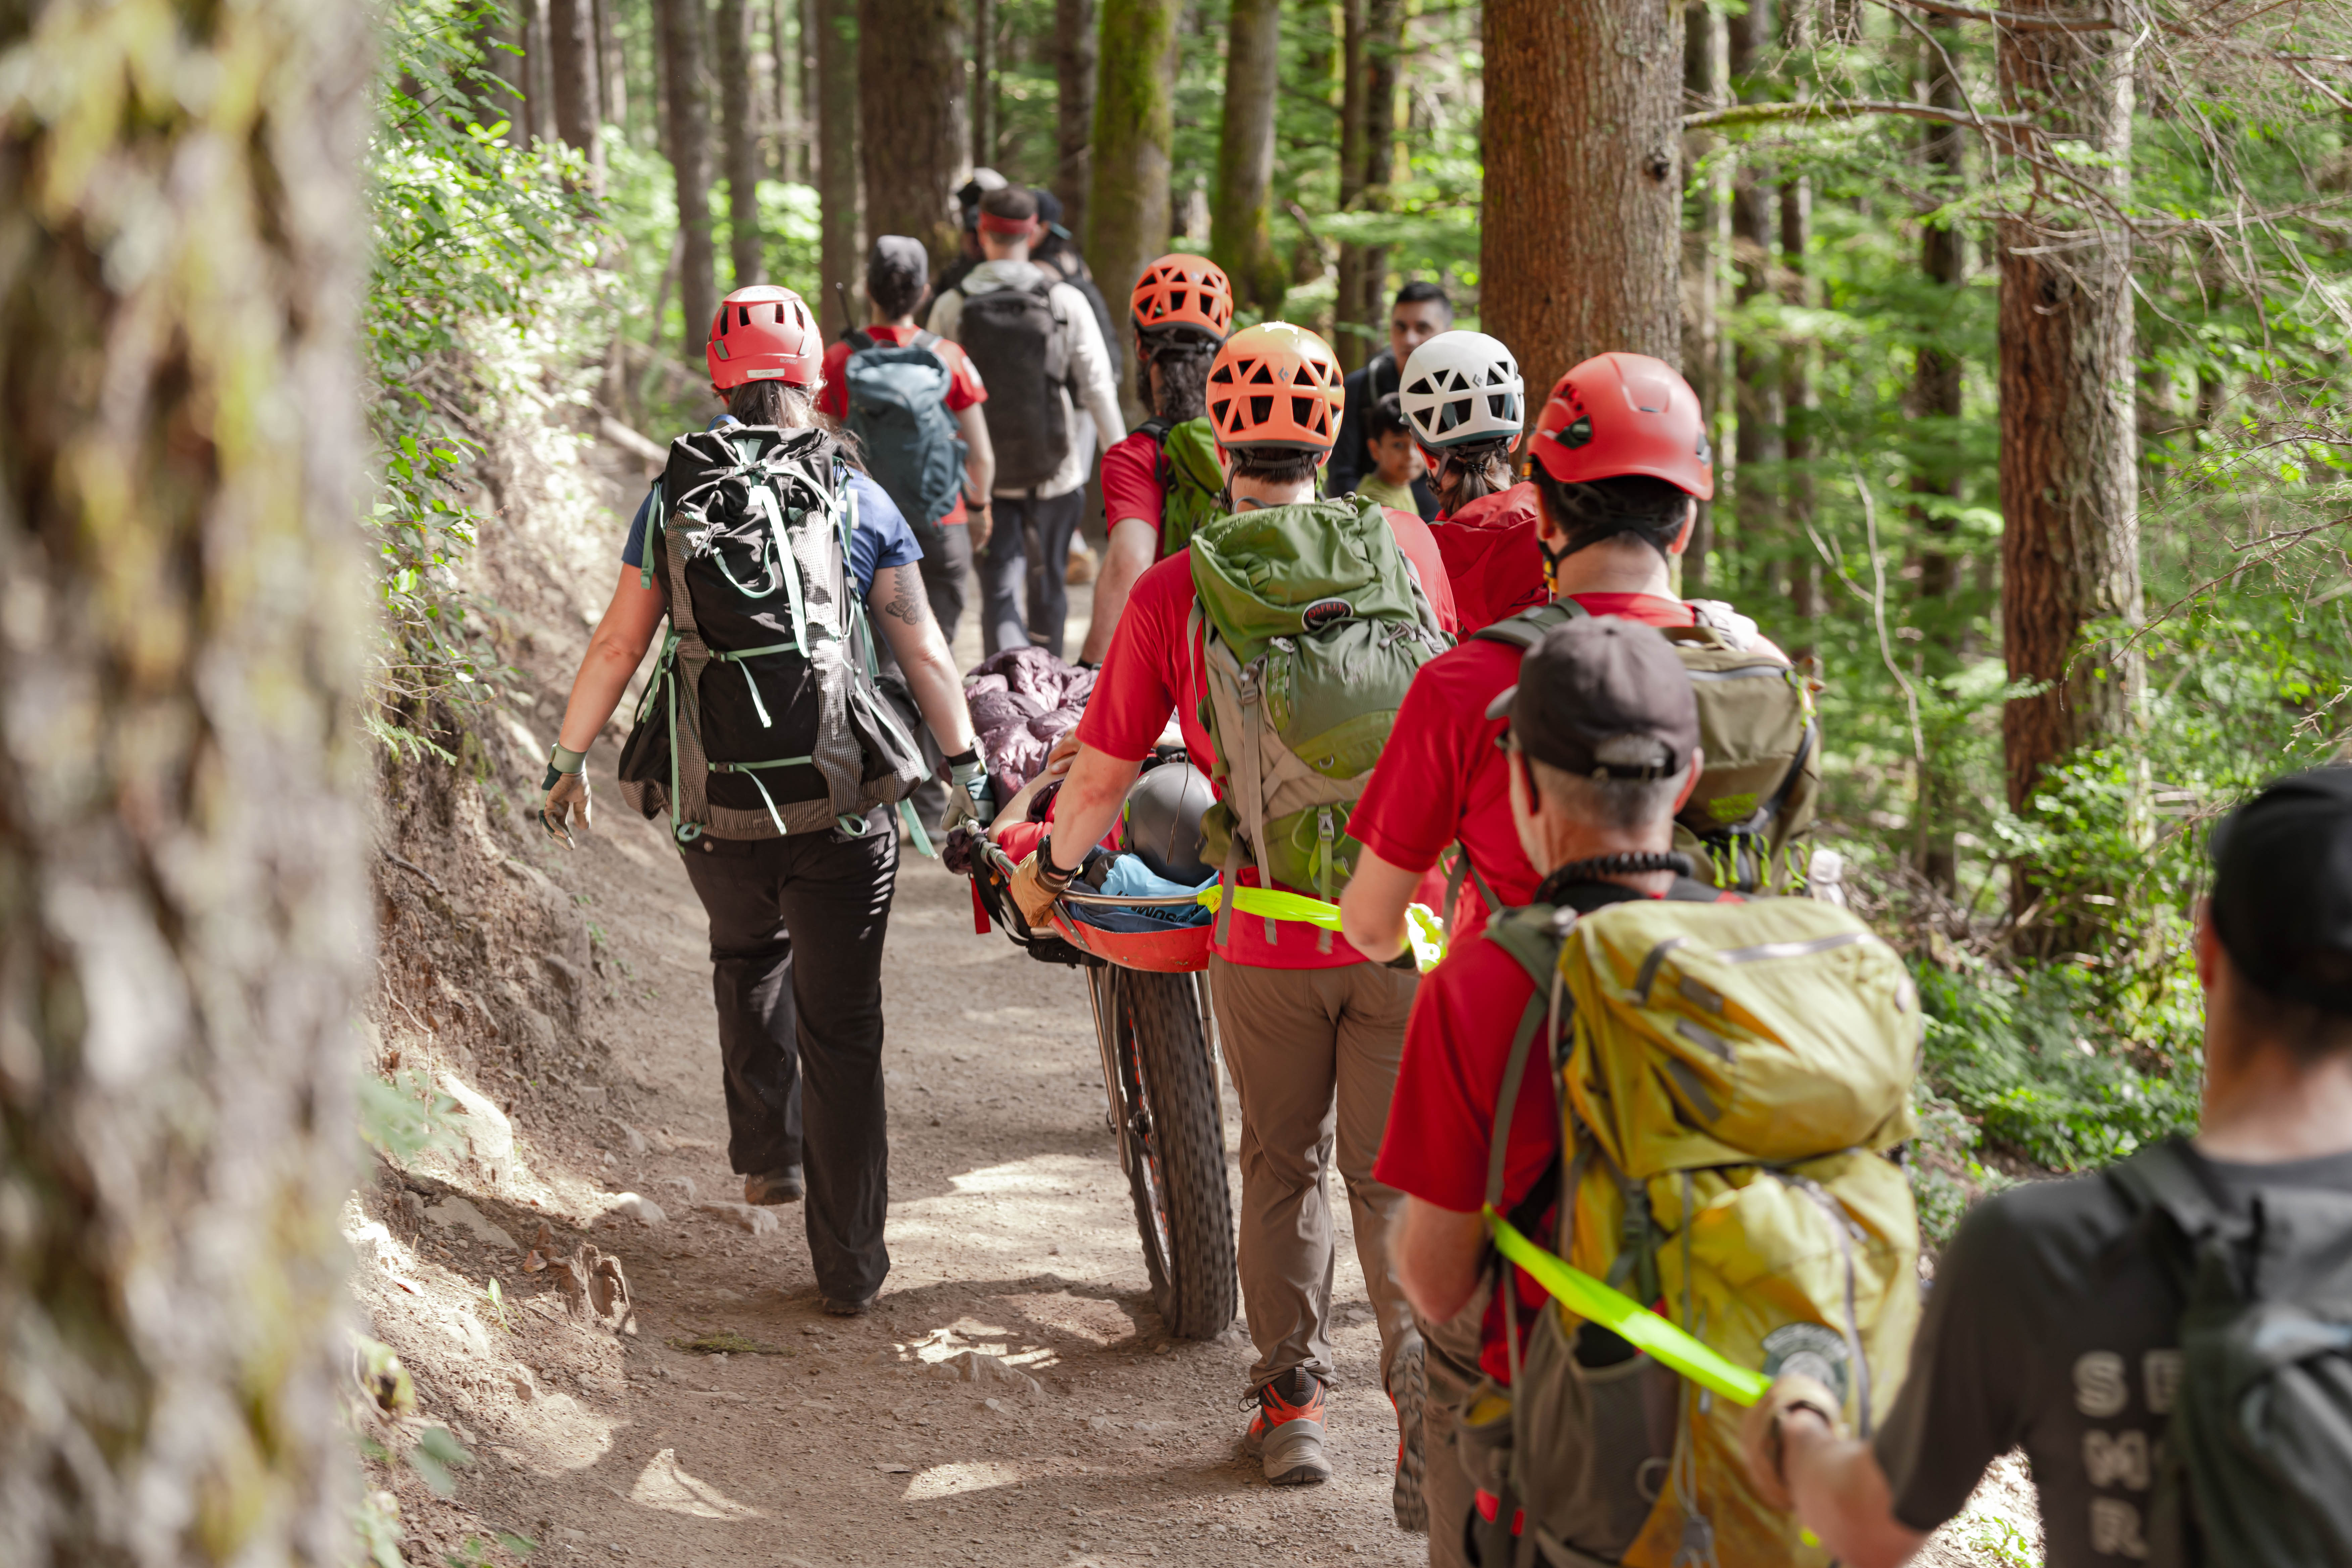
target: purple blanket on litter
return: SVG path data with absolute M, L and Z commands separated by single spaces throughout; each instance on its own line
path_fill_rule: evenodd
M 964 689 L 971 718 L 990 763 L 997 800 L 1005 801 L 1042 771 L 1052 744 L 1077 725 L 1095 680 L 1095 671 L 1070 665 L 1042 648 L 1007 648 L 982 663 L 965 678 Z

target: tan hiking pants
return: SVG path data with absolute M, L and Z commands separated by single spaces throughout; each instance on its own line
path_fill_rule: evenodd
M 1240 1100 L 1242 1196 L 1238 1245 L 1240 1286 L 1258 1358 L 1251 1374 L 1254 1387 L 1299 1365 L 1328 1381 L 1335 1376 L 1328 1331 L 1335 1258 L 1334 1226 L 1326 1178 L 1335 1152 L 1350 1207 L 1356 1247 L 1379 1328 L 1383 1385 L 1396 1353 L 1416 1337 L 1410 1310 L 1386 1258 L 1387 1234 L 1402 1197 L 1370 1174 L 1383 1135 L 1418 975 L 1367 963 L 1320 970 L 1283 970 L 1240 965 L 1213 956 L 1209 970 L 1219 1037 Z

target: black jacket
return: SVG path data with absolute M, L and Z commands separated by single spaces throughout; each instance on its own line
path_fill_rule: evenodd
M 1344 380 L 1345 406 L 1333 454 L 1327 470 L 1326 492 L 1333 497 L 1348 494 L 1377 468 L 1369 451 L 1369 410 L 1380 397 L 1398 391 L 1401 373 L 1390 350 L 1382 349 L 1362 368 L 1349 374 Z M 1426 521 L 1436 519 L 1437 500 L 1425 478 L 1415 480 L 1412 488 L 1421 517 Z

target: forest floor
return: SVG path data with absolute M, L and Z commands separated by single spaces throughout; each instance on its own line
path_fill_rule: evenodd
M 539 521 L 485 546 L 485 586 L 527 685 L 528 715 L 485 737 L 478 784 L 396 805 L 385 827 L 386 1005 L 379 1015 L 379 1069 L 425 1069 L 460 1103 L 446 1146 L 381 1166 L 345 1209 L 362 1327 L 400 1354 L 418 1390 L 401 1438 L 445 1425 L 473 1456 L 445 1499 L 412 1466 L 372 1462 L 369 1484 L 398 1498 L 411 1563 L 680 1562 L 764 1568 L 846 1563 L 1423 1563 L 1426 1542 L 1394 1527 L 1388 1501 L 1396 1434 L 1341 1203 L 1330 1484 L 1273 1489 L 1234 1450 L 1252 1350 L 1238 1328 L 1215 1343 L 1171 1340 L 1152 1310 L 1079 977 L 973 931 L 965 882 L 909 854 L 901 868 L 884 971 L 890 1132 L 889 1280 L 869 1316 L 842 1321 L 819 1312 L 798 1206 L 749 1210 L 729 1166 L 701 910 L 662 831 L 625 812 L 612 784 L 617 725 L 591 754 L 599 815 L 575 852 L 551 846 L 520 826 L 544 742 L 604 595 L 635 479 L 615 462 L 602 498 L 566 526 Z M 2030 1491 L 2012 1459 L 1923 1559 L 1948 1564 L 2039 1562 Z M 628 1288 L 602 1312 L 552 1283 L 611 1257 Z M 1072 641 L 1082 636 L 1087 596 L 1075 593 Z

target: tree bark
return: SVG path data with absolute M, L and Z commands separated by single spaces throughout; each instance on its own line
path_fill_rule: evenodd
M 590 163 L 592 186 L 600 186 L 601 158 L 597 148 L 600 110 L 596 87 L 596 49 L 593 0 L 547 0 L 550 79 L 552 89 L 552 113 L 555 133 L 566 146 L 583 153 Z
M 373 617 L 357 528 L 362 441 L 351 348 L 367 216 L 354 199 L 372 95 L 370 13 L 317 0 L 259 0 L 238 7 L 177 7 L 146 28 L 105 7 L 11 7 L 0 26 L 12 73 L 0 102 L 0 575 L 8 595 L 0 662 L 0 1561 L 17 1564 L 347 1563 L 351 1451 L 341 1416 L 351 1258 L 335 1220 L 353 1176 L 353 1023 L 369 963 L 368 818 L 355 711 Z M 220 92 L 125 91 L 140 83 L 228 83 Z
M 1486 102 L 1480 309 L 1486 329 L 1513 346 L 1531 386 L 1547 389 L 1574 363 L 1605 349 L 1627 349 L 1676 363 L 1680 357 L 1677 274 L 1682 6 L 1675 4 L 1562 5 L 1557 0 L 1487 0 L 1483 16 Z
M 599 116 L 603 123 L 625 127 L 627 116 L 626 63 L 614 26 L 612 11 L 615 0 L 593 0 L 593 22 L 596 53 L 596 92 Z
M 2046 768 L 2073 750 L 2125 735 L 2138 695 L 2139 660 L 2081 646 L 2084 628 L 2100 619 L 2137 625 L 2142 611 L 2132 384 L 2134 334 L 2128 237 L 2116 230 L 2045 203 L 2004 214 L 1996 227 L 2000 252 L 1999 359 L 2003 649 L 2010 679 L 2051 683 L 2042 694 L 2010 701 L 2002 717 L 2010 805 L 2023 812 Z M 2134 82 L 2126 35 L 2002 29 L 1997 34 L 1997 73 L 2005 110 L 2027 113 L 2127 166 Z M 2027 13 L 2072 14 L 2055 0 L 2026 0 Z M 2062 254 L 2034 253 L 2063 240 Z
M 516 0 L 516 15 L 523 52 L 518 63 L 524 74 L 528 105 L 528 134 L 538 140 L 557 140 L 553 106 L 553 89 L 551 68 L 551 47 L 548 0 Z
M 1403 8 L 1399 0 L 1346 0 L 1346 96 L 1343 103 L 1340 199 L 1341 210 L 1385 210 L 1389 205 L 1387 188 L 1394 176 L 1395 107 L 1402 47 Z M 1381 341 L 1389 258 L 1387 247 L 1342 243 L 1339 255 L 1338 353 L 1344 368 L 1353 370 L 1366 362 Z
M 773 72 L 772 110 L 775 130 L 774 176 L 782 182 L 797 179 L 796 152 L 803 133 L 793 105 L 800 69 L 800 50 L 786 24 L 789 16 L 797 26 L 799 16 L 796 0 L 769 0 L 769 20 Z
M 996 67 L 993 56 L 995 16 L 992 0 L 969 0 L 971 6 L 971 156 L 970 161 L 976 167 L 992 165 L 995 161 Z
M 1237 300 L 1271 314 L 1278 307 L 1286 285 L 1270 237 L 1276 97 L 1279 87 L 1281 0 L 1233 0 L 1230 12 L 1223 114 L 1212 216 L 1212 255 L 1234 282 Z
M 821 208 L 820 266 L 825 300 L 817 312 L 821 321 L 845 299 L 855 300 L 862 294 L 861 237 L 861 180 L 857 157 L 859 28 L 856 0 L 810 0 L 815 19 L 816 169 Z M 855 313 L 842 326 L 845 331 L 860 323 L 862 317 Z
M 1948 504 L 1959 498 L 1961 479 L 1956 433 L 1963 410 L 1963 361 L 1958 354 L 1940 346 L 1940 334 L 1931 334 L 1917 352 L 1909 402 L 1915 424 L 1912 438 L 1911 510 L 1917 535 L 1923 542 L 1919 586 L 1927 647 L 1942 675 L 1958 668 L 1963 654 L 1949 601 L 1958 587 L 1958 559 L 1949 547 L 1958 525 Z M 1952 821 L 1957 783 L 1932 747 L 1916 803 L 1917 869 L 1929 887 L 1948 899 L 1958 889 L 1958 850 Z M 1920 147 L 1933 205 L 1945 205 L 1960 196 L 1966 170 L 1961 126 L 1926 121 Z M 1965 237 L 1957 223 L 1922 225 L 1920 270 L 1941 301 L 1955 304 L 1966 276 Z M 1957 111 L 1964 106 L 1959 84 L 1950 67 L 1959 45 L 1957 29 L 1947 25 L 1929 27 L 1930 43 L 1922 47 L 1930 105 Z
M 1172 85 L 1176 32 L 1183 0 L 1100 0 L 1100 45 L 1090 209 L 1090 258 L 1097 282 L 1108 299 L 1125 299 L 1146 264 L 1165 250 L 1170 230 L 1170 175 L 1173 133 Z
M 1724 221 L 1723 177 L 1718 171 L 1688 199 L 1688 226 L 1683 237 L 1683 366 L 1699 401 L 1705 426 L 1713 439 L 1720 430 L 1719 405 L 1725 378 L 1719 366 L 1721 330 L 1719 312 L 1721 247 L 1717 237 Z M 1684 90 L 1688 102 L 1711 110 L 1727 103 L 1727 41 L 1722 14 L 1703 4 L 1685 7 Z M 1715 540 L 1712 501 L 1700 501 L 1689 547 L 1680 561 L 1682 592 L 1702 597 L 1708 581 L 1708 555 Z M 1685 135 L 1685 163 L 1696 165 L 1719 139 L 1701 131 Z
M 753 50 L 751 0 L 718 0 L 717 25 L 720 44 L 716 63 L 720 91 L 723 156 L 728 187 L 732 286 L 738 289 L 764 280 L 764 261 L 757 192 L 761 163 L 758 131 L 754 119 Z
M 859 0 L 858 91 L 868 226 L 872 235 L 898 234 L 919 238 L 928 247 L 935 270 L 948 265 L 961 247 L 952 198 L 967 149 L 965 135 L 964 15 L 961 0 Z
M 1056 108 L 1057 161 L 1052 189 L 1064 205 L 1065 225 L 1076 238 L 1082 252 L 1091 252 L 1091 236 L 1088 226 L 1097 58 L 1095 0 L 1055 0 L 1057 104 Z
M 1748 327 L 1736 336 L 1733 358 L 1736 426 L 1731 495 L 1738 550 L 1776 591 L 1786 565 L 1779 478 L 1784 455 L 1785 415 L 1778 355 Z M 1742 153 L 1732 175 L 1731 211 L 1736 306 L 1745 308 L 1764 296 L 1770 283 L 1775 219 L 1770 191 L 1754 160 Z M 1726 16 L 1729 83 L 1738 101 L 1755 101 L 1763 96 L 1762 58 L 1769 35 L 1763 5 L 1752 3 L 1741 13 Z
M 1811 544 L 1817 493 L 1809 466 L 1813 457 L 1813 395 L 1810 372 L 1812 343 L 1786 331 L 1778 344 L 1786 467 L 1782 495 L 1786 513 L 1790 612 L 1801 632 L 1787 651 L 1801 666 L 1813 661 L 1814 624 L 1820 610 L 1818 560 Z M 1811 302 L 1809 278 L 1811 192 L 1803 175 L 1784 174 L 1778 188 L 1780 254 L 1780 294 L 1784 304 L 1801 310 Z M 1792 56 L 1801 57 L 1811 47 L 1811 6 L 1798 0 L 1782 0 L 1779 18 L 1781 46 Z M 1793 89 L 1800 100 L 1811 95 L 1801 78 Z
M 683 311 L 681 354 L 690 365 L 700 365 L 716 308 L 715 261 L 709 205 L 709 117 L 703 84 L 701 0 L 655 0 L 666 71 L 668 126 L 681 243 L 680 300 Z

